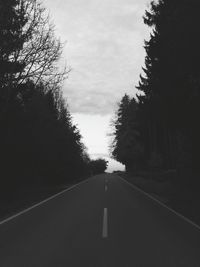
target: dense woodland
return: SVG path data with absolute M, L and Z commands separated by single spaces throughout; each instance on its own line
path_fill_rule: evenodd
M 78 179 L 87 177 L 93 173 L 97 173 L 99 169 L 97 161 L 95 170 L 95 161 L 91 161 L 81 140 L 81 136 L 79 131 L 73 123 L 69 110 L 62 95 L 62 83 L 68 74 L 69 70 L 65 68 L 61 70 L 58 66 L 62 51 L 62 45 L 59 39 L 57 39 L 54 33 L 54 28 L 46 11 L 39 1 L 35 0 L 0 0 L 0 116 L 0 169 L 1 173 L 0 184 L 1 192 L 15 191 L 23 187 L 36 185 L 37 186 L 49 186 L 70 183 Z M 106 160 L 104 164 L 106 167 Z
M 62 95 L 62 84 L 70 70 L 66 68 L 60 70 L 59 63 L 62 52 L 62 42 L 55 36 L 54 27 L 45 9 L 38 0 L 0 0 L 0 129 L 0 162 L 1 172 L 0 185 L 1 191 L 15 190 L 23 186 L 42 185 L 57 185 L 67 183 L 105 171 L 108 162 L 102 159 L 90 160 L 78 129 L 73 123 L 69 109 Z M 176 170 L 177 174 L 174 184 L 182 188 L 198 189 L 200 185 L 199 178 L 200 170 L 199 166 L 200 130 L 197 118 L 200 111 L 200 84 L 199 65 L 200 59 L 199 16 L 200 3 L 196 0 L 161 0 L 151 2 L 150 6 L 144 16 L 144 23 L 151 28 L 151 35 L 144 45 L 146 52 L 145 64 L 137 87 L 138 91 L 136 98 L 126 95 L 121 99 L 113 123 L 113 141 L 111 147 L 111 151 L 114 158 L 124 164 L 129 172 L 140 170 L 154 171 L 161 170 Z
M 151 28 L 150 39 L 145 41 L 145 46 L 146 53 L 145 64 L 140 77 L 137 96 L 133 98 L 126 95 L 120 101 L 117 112 L 112 124 L 113 130 L 113 141 L 111 147 L 111 152 L 114 158 L 125 164 L 127 171 L 134 172 L 138 170 L 156 171 L 159 170 L 176 170 L 177 174 L 176 180 L 174 184 L 178 185 L 180 189 L 187 188 L 195 189 L 199 190 L 200 182 L 199 176 L 200 172 L 199 162 L 200 140 L 200 129 L 198 119 L 200 112 L 200 69 L 199 65 L 200 55 L 199 18 L 200 2 L 197 0 L 161 0 L 157 1 L 152 1 L 149 8 L 144 16 L 144 23 Z

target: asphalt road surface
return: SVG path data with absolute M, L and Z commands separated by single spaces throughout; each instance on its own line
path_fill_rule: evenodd
M 180 267 L 200 267 L 200 230 L 147 196 L 132 187 L 119 177 L 111 174 L 95 176 L 46 202 L 12 219 L 0 224 L 0 267 L 90 267 Z

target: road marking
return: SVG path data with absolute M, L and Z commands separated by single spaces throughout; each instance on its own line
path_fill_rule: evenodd
M 177 216 L 188 223 L 193 226 L 199 230 L 200 230 L 200 226 L 195 223 L 181 214 L 177 212 L 161 202 L 157 199 L 152 196 L 136 186 L 130 183 L 123 178 L 118 175 L 117 175 L 120 179 L 126 183 L 137 191 L 143 194 L 160 205 L 165 208 L 169 211 Z
M 103 219 L 103 227 L 102 236 L 103 238 L 107 238 L 108 236 L 108 213 L 107 208 L 104 208 Z
M 108 186 L 106 184 L 105 187 L 105 193 L 108 189 Z
M 91 179 L 91 177 L 87 179 L 66 189 L 46 199 L 26 209 L 5 219 L 1 221 L 0 220 L 0 225 L 1 225 L 10 221 L 25 213 L 30 211 L 35 208 L 42 205 L 51 200 L 65 193 L 66 192 L 71 190 L 77 187 L 82 184 L 86 183 L 87 181 Z

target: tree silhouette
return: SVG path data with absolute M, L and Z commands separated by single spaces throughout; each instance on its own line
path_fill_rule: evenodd
M 138 105 L 135 99 L 132 99 L 126 94 L 118 105 L 118 110 L 115 118 L 113 122 L 113 134 L 114 138 L 111 147 L 111 152 L 114 158 L 120 162 L 125 165 L 127 170 L 134 170 L 139 167 L 142 161 L 143 155 L 143 147 L 140 138 L 141 136 L 137 119 L 137 115 Z
M 59 40 L 55 37 L 53 27 L 45 10 L 39 2 L 35 0 L 10 0 L 8 1 L 0 1 L 0 10 L 2 15 L 0 19 L 0 100 L 1 104 L 0 109 L 0 145 L 1 149 L 0 154 L 1 174 L 0 184 L 1 192 L 11 194 L 11 191 L 19 191 L 24 187 L 39 186 L 54 186 L 62 184 L 71 183 L 81 178 L 85 178 L 89 173 L 89 158 L 82 142 L 80 133 L 76 126 L 73 124 L 69 109 L 62 95 L 61 88 L 61 81 L 65 76 L 65 71 L 59 70 L 57 63 L 61 55 L 62 50 L 62 46 Z
M 144 72 L 141 76 L 138 88 L 142 93 L 139 97 L 139 108 L 144 129 L 145 152 L 150 160 L 152 155 L 161 156 L 165 168 L 176 168 L 181 172 L 182 182 L 185 175 L 186 183 L 196 184 L 199 181 L 192 179 L 188 179 L 188 173 L 199 173 L 198 155 L 200 146 L 199 137 L 200 133 L 196 117 L 199 112 L 200 89 L 199 72 L 199 49 L 200 41 L 198 37 L 199 27 L 199 20 L 198 11 L 200 7 L 200 3 L 195 0 L 189 1 L 187 0 L 179 1 L 160 0 L 151 2 L 150 8 L 146 13 L 144 17 L 144 21 L 152 30 L 150 40 L 145 42 L 146 55 Z
M 108 163 L 109 162 L 104 159 L 100 158 L 99 159 L 93 160 L 92 159 L 89 163 L 89 166 L 90 170 L 93 175 L 104 173 L 107 168 Z
M 9 100 L 17 97 L 22 84 L 31 79 L 36 84 L 41 82 L 47 86 L 45 87 L 56 87 L 64 79 L 67 72 L 66 70 L 60 70 L 57 64 L 62 52 L 62 43 L 54 36 L 54 27 L 51 23 L 45 9 L 37 0 L 17 0 L 13 1 L 2 1 L 0 8 L 3 15 L 0 22 L 1 27 L 0 32 L 2 43 L 1 41 L 0 60 L 1 67 L 0 74 L 0 80 L 3 87 L 1 90 L 2 100 L 5 109 L 7 109 Z
M 15 59 L 15 53 L 20 50 L 23 49 L 23 45 L 26 39 L 25 35 L 22 32 L 23 27 L 26 25 L 27 21 L 25 17 L 25 13 L 23 9 L 19 13 L 18 9 L 19 1 L 15 0 L 10 0 L 6 1 L 0 0 L 0 10 L 1 14 L 0 21 L 0 38 L 1 42 L 0 47 L 0 98 L 1 108 L 7 104 L 13 92 L 12 85 L 12 81 L 16 75 L 20 73 L 24 68 L 24 63 Z
M 199 112 L 200 89 L 199 76 L 199 50 L 200 40 L 198 37 L 198 30 L 199 19 L 198 12 L 200 5 L 197 0 L 190 1 L 186 0 L 180 1 L 160 0 L 151 2 L 149 10 L 146 11 L 144 18 L 144 23 L 152 29 L 150 39 L 145 42 L 146 57 L 142 75 L 140 75 L 138 98 L 131 111 L 131 101 L 134 103 L 128 96 L 125 96 L 119 106 L 118 113 L 114 122 L 114 141 L 111 148 L 113 156 L 127 166 L 132 165 L 140 151 L 147 167 L 155 167 L 167 169 L 177 168 L 183 170 L 187 169 L 199 172 L 198 153 L 200 147 L 199 136 L 200 133 L 196 117 Z

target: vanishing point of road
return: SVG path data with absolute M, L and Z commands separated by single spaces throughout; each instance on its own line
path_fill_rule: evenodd
M 199 229 L 132 186 L 117 175 L 109 174 L 103 174 L 91 178 L 24 212 L 12 218 L 0 223 L 0 267 L 158 267 L 200 267 L 200 233 Z

